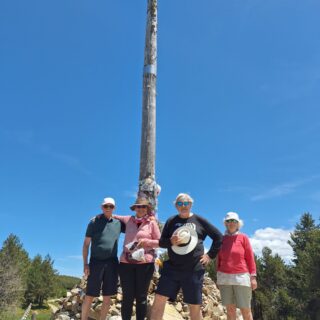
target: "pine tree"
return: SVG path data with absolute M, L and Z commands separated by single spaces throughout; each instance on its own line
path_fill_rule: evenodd
M 19 305 L 22 294 L 21 285 L 22 287 L 22 281 L 20 276 L 18 266 L 13 266 L 9 264 L 8 260 L 5 259 L 3 255 L 0 255 L 0 284 L 1 282 L 0 289 L 0 320 L 4 317 L 5 313 L 13 310 Z
M 54 294 L 56 290 L 58 284 L 57 281 L 57 272 L 53 267 L 53 263 L 55 262 L 51 259 L 50 255 L 46 255 L 44 259 L 41 266 L 41 270 L 43 287 L 43 294 L 39 303 L 41 305 L 43 304 L 44 300 L 48 298 Z
M 27 252 L 23 248 L 22 244 L 17 236 L 10 234 L 4 242 L 0 252 L 0 312 L 4 313 L 6 309 L 11 309 L 21 304 L 24 291 L 26 287 L 26 282 L 27 272 L 30 262 Z
M 22 244 L 17 236 L 11 233 L 4 242 L 2 247 L 0 251 L 0 255 L 7 260 L 10 266 L 16 266 L 22 279 L 22 284 L 25 288 L 26 283 L 26 279 L 27 273 L 30 263 L 29 255 L 25 249 L 24 249 Z
M 301 218 L 299 223 L 296 226 L 294 231 L 291 235 L 291 242 L 289 239 L 289 244 L 290 244 L 293 250 L 295 259 L 292 261 L 296 262 L 296 259 L 300 258 L 299 257 L 300 253 L 304 251 L 308 243 L 309 243 L 312 231 L 319 229 L 319 225 L 317 226 L 311 214 L 307 212 L 303 214 Z
M 25 295 L 26 301 L 42 306 L 45 300 L 52 295 L 53 295 L 56 289 L 55 285 L 57 272 L 53 268 L 53 261 L 48 254 L 43 260 L 39 254 L 33 258 L 28 274 L 27 289 Z
M 292 241 L 289 242 L 293 249 L 294 253 L 294 264 L 291 271 L 290 282 L 290 294 L 295 300 L 296 313 L 298 317 L 305 319 L 313 319 L 315 314 L 320 313 L 320 228 L 309 213 L 302 214 L 302 216 L 294 231 L 291 236 Z
M 289 319 L 290 315 L 293 315 L 292 301 L 288 295 L 286 289 L 288 281 L 287 276 L 288 268 L 278 254 L 273 255 L 271 249 L 265 247 L 262 251 L 262 257 L 257 258 L 257 270 L 259 286 L 253 296 L 253 303 L 254 319 L 273 320 Z

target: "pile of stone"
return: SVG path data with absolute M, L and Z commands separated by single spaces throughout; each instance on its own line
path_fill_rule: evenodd
M 52 320 L 75 320 L 81 318 L 81 307 L 85 294 L 85 282 L 83 278 L 81 283 L 68 292 L 65 298 L 58 299 L 49 304 L 52 312 Z M 202 292 L 203 299 L 202 312 L 204 320 L 227 320 L 225 309 L 220 302 L 220 293 L 213 280 L 207 276 L 205 276 L 203 289 Z M 174 302 L 168 302 L 165 309 L 164 320 L 179 320 L 190 319 L 189 315 L 188 306 L 183 301 L 183 297 L 180 292 Z M 111 303 L 108 320 L 121 320 L 121 310 L 122 294 L 121 287 L 118 285 L 118 294 L 111 298 Z M 97 320 L 99 319 L 102 302 L 102 296 L 94 299 L 90 310 L 89 317 L 92 320 Z M 149 288 L 148 303 L 148 314 L 150 314 L 150 310 L 154 297 L 154 293 L 158 280 L 159 276 L 155 273 Z M 133 307 L 133 315 L 132 319 L 135 319 L 135 307 Z M 242 319 L 241 315 L 238 315 L 237 319 Z

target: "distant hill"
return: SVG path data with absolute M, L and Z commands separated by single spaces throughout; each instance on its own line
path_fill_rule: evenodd
M 80 283 L 81 279 L 77 277 L 70 276 L 64 275 L 58 275 L 56 276 L 57 282 L 56 281 L 57 291 L 57 296 L 62 295 L 66 296 L 66 291 L 71 290 L 75 285 Z

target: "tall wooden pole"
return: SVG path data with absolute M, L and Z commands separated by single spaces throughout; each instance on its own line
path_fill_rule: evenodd
M 139 196 L 148 198 L 148 199 L 156 211 L 157 197 L 160 191 L 160 187 L 156 184 L 155 175 L 156 134 L 156 90 L 157 68 L 157 0 L 148 0 L 147 9 L 147 19 L 145 43 L 143 81 L 143 94 L 142 117 L 141 149 L 140 154 Z

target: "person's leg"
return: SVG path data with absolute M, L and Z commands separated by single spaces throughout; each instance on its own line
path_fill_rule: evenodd
M 156 291 L 154 292 L 156 293 L 152 308 L 151 309 L 151 320 L 162 320 L 163 315 L 166 303 L 169 298 L 175 300 L 177 294 L 181 287 L 179 276 L 180 272 L 175 271 L 170 265 L 165 262 L 163 267 L 161 271 L 161 274 Z
M 120 263 L 119 270 L 120 279 L 123 295 L 121 310 L 121 315 L 123 320 L 130 320 L 132 315 L 132 310 L 134 298 L 135 290 L 135 264 Z
M 86 293 L 85 299 L 84 300 L 82 304 L 81 320 L 87 320 L 91 304 L 94 298 L 99 296 L 100 294 L 101 285 L 103 277 L 103 264 L 102 264 L 98 262 L 90 261 L 89 267 L 90 269 L 90 273 L 87 280 Z
M 87 320 L 92 301 L 93 301 L 94 297 L 86 295 L 84 300 L 82 304 L 81 313 L 81 320 Z
M 110 260 L 105 262 L 104 264 L 103 273 L 103 279 L 102 288 L 103 302 L 101 307 L 100 318 L 101 320 L 105 320 L 109 310 L 111 300 L 111 296 L 116 294 L 117 292 L 118 276 L 118 261 L 119 260 L 115 259 L 114 260 L 110 259 Z
M 196 305 L 190 304 L 189 305 L 190 316 L 191 320 L 201 320 L 202 318 L 201 310 L 201 306 L 200 305 Z
M 230 285 L 219 285 L 220 295 L 221 295 L 222 305 L 226 307 L 227 311 L 227 320 L 236 320 L 236 301 L 234 289 L 234 286 Z
M 168 299 L 168 297 L 157 294 L 156 293 L 155 297 L 151 310 L 151 315 L 150 320 L 162 320 L 166 303 L 166 302 Z
M 190 316 L 191 320 L 198 320 L 202 319 L 201 307 L 202 303 L 202 291 L 204 274 L 204 270 L 200 270 L 193 272 L 184 272 L 181 278 L 181 286 L 184 298 L 184 302 L 188 304 L 189 308 Z
M 227 313 L 227 320 L 236 320 L 236 305 L 234 304 L 228 304 L 226 305 Z
M 240 310 L 244 320 L 253 320 L 252 313 L 250 308 L 240 308 Z
M 244 320 L 251 320 L 253 319 L 251 311 L 251 305 L 252 291 L 251 287 L 243 286 L 234 286 L 234 290 L 236 302 L 236 306 L 239 308 L 242 314 Z
M 136 288 L 135 292 L 136 306 L 136 320 L 144 320 L 146 316 L 147 310 L 147 296 L 148 290 L 152 276 L 153 276 L 154 268 L 154 264 L 152 263 L 147 263 L 145 264 L 140 264 L 136 266 Z
M 111 297 L 109 296 L 103 296 L 103 301 L 100 314 L 100 320 L 105 320 L 107 316 L 109 310 L 111 299 Z

